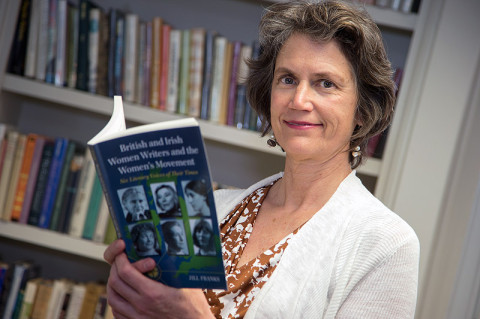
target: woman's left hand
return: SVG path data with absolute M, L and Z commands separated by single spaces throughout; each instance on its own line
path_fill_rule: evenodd
M 107 285 L 107 289 L 108 301 L 112 308 L 113 313 L 116 319 L 131 318 L 139 319 L 142 318 L 213 318 L 213 315 L 203 293 L 200 289 L 180 289 L 174 288 L 164 285 L 145 276 L 143 273 L 153 270 L 155 266 L 154 260 L 149 258 L 143 259 L 131 264 L 124 252 L 125 243 L 121 240 L 117 240 L 109 246 L 105 252 L 105 260 L 111 264 L 110 274 Z

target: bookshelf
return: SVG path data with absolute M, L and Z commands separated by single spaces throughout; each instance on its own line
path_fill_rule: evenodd
M 441 130 L 448 143 L 435 148 L 442 151 L 444 155 L 440 160 L 432 154 L 425 155 L 427 147 L 438 146 L 429 139 L 437 129 L 427 119 L 429 114 L 438 113 L 437 105 L 442 105 L 442 112 L 448 108 L 441 103 L 449 102 L 456 105 L 461 98 L 453 102 L 454 92 L 444 93 L 434 89 L 432 82 L 438 85 L 443 73 L 430 70 L 429 64 L 446 66 L 456 62 L 446 55 L 454 49 L 447 45 L 443 46 L 435 36 L 443 30 L 437 27 L 458 29 L 457 24 L 443 12 L 442 3 L 450 10 L 466 12 L 472 5 L 454 9 L 455 0 L 442 0 L 435 4 L 428 0 L 423 0 L 421 14 L 407 14 L 367 5 L 367 9 L 385 32 L 387 40 L 387 48 L 393 55 L 394 64 L 405 66 L 405 76 L 399 96 L 396 114 L 386 151 L 382 160 L 369 159 L 359 172 L 377 180 L 376 195 L 408 221 L 416 229 L 422 243 L 422 273 L 433 251 L 436 222 L 440 220 L 444 192 L 448 189 L 450 167 L 456 163 L 452 158 L 456 151 L 453 146 L 461 128 L 460 120 L 453 114 L 441 117 L 446 122 L 455 124 Z M 27 129 L 32 121 L 25 119 L 30 116 L 46 123 L 54 123 L 56 119 L 51 115 L 71 113 L 73 117 L 79 115 L 85 128 L 84 136 L 88 136 L 100 127 L 110 113 L 111 104 L 109 99 L 79 91 L 62 88 L 6 74 L 0 80 L 2 86 L 0 117 L 15 123 L 20 123 Z M 281 167 L 283 154 L 277 149 L 271 149 L 265 146 L 265 141 L 256 133 L 223 126 L 203 121 L 199 121 L 208 143 L 213 146 L 210 152 L 220 162 L 228 162 L 230 167 L 236 167 L 229 160 L 239 156 L 250 165 L 258 159 L 268 162 L 269 169 L 276 170 Z M 235 39 L 239 33 L 250 41 L 256 27 L 246 26 L 245 32 L 238 32 L 240 17 L 247 12 L 256 12 L 244 20 L 249 22 L 258 20 L 259 13 L 269 2 L 260 2 L 237 0 L 212 1 L 207 6 L 217 6 L 216 10 L 199 8 L 199 4 L 193 4 L 178 21 L 179 28 L 196 26 L 203 18 L 205 27 L 215 24 L 224 26 L 228 38 Z M 60 242 L 64 239 L 61 235 L 47 231 L 36 233 L 33 239 L 23 239 L 23 233 L 28 233 L 31 228 L 8 223 L 0 223 L 0 236 L 19 243 L 27 243 L 55 250 L 70 256 L 77 253 L 75 248 L 49 246 L 52 241 Z M 175 118 L 180 115 L 161 112 L 125 102 L 127 118 L 132 125 Z M 165 1 L 166 7 L 160 9 L 159 4 L 139 0 L 138 11 L 147 18 L 161 12 L 170 17 L 180 16 L 177 12 L 182 12 L 189 0 Z M 230 26 L 225 21 L 232 17 L 228 14 L 220 20 L 201 17 L 205 10 L 211 10 L 213 16 L 223 11 L 234 11 L 238 14 Z M 91 256 L 79 255 L 97 261 L 102 259 L 103 248 L 90 246 L 82 240 L 74 240 L 72 246 L 85 245 L 87 251 L 98 251 Z M 100 2 L 106 6 L 113 5 L 134 11 L 138 10 L 127 1 L 104 1 Z M 263 169 L 253 168 L 253 173 L 248 179 L 258 179 L 268 174 Z M 465 74 L 471 74 L 469 68 L 461 68 Z M 227 169 L 218 172 L 222 178 Z M 465 61 L 472 61 L 469 56 L 464 56 Z M 439 316 L 428 316 L 425 311 L 424 318 Z M 471 0 L 462 0 L 463 5 Z M 456 79 L 465 78 L 460 74 Z M 67 130 L 64 126 L 58 130 Z M 235 9 L 228 9 L 231 4 Z M 244 6 L 249 9 L 238 9 Z

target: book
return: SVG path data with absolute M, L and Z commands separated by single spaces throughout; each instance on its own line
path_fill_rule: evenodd
M 110 218 L 108 207 L 105 197 L 102 192 L 101 202 L 100 205 L 94 232 L 92 239 L 94 242 L 103 243 L 105 239 L 106 232 L 108 223 Z
M 49 228 L 52 215 L 54 208 L 57 191 L 60 184 L 63 168 L 65 164 L 65 159 L 67 155 L 67 150 L 69 143 L 69 139 L 62 137 L 57 137 L 55 140 L 52 161 L 50 165 L 46 187 L 42 203 L 40 216 L 38 226 L 42 228 Z
M 97 222 L 98 216 L 103 195 L 101 185 L 98 175 L 96 173 L 90 196 L 85 221 L 84 223 L 82 236 L 83 238 L 91 240 L 93 237 L 95 231 L 95 227 Z
M 30 173 L 34 156 L 36 150 L 36 146 L 39 140 L 40 135 L 31 133 L 27 135 L 27 139 L 25 147 L 25 150 L 21 165 L 16 189 L 10 218 L 11 220 L 18 221 L 21 215 L 26 190 L 28 182 L 30 178 L 34 178 Z M 41 150 L 37 151 L 36 158 L 39 159 Z
M 161 67 L 162 55 L 161 57 L 162 49 L 162 34 L 163 19 L 160 17 L 154 17 L 152 21 L 152 39 L 151 48 L 152 52 L 151 56 L 150 85 L 150 103 L 149 105 L 153 108 L 159 108 L 160 102 L 160 87 Z
M 86 285 L 83 283 L 76 283 L 72 287 L 68 304 L 66 312 L 65 319 L 71 319 L 82 318 L 80 317 L 79 317 L 81 310 L 86 291 Z
M 65 153 L 59 179 L 51 214 L 50 221 L 48 228 L 52 230 L 58 230 L 59 228 L 62 210 L 63 200 L 64 202 L 67 186 L 67 182 L 70 172 L 71 165 L 74 157 L 77 155 L 84 153 L 84 149 L 83 145 L 75 141 L 69 140 Z
M 73 211 L 73 207 L 78 187 L 80 174 L 84 164 L 85 158 L 85 153 L 81 154 L 75 154 L 71 162 L 71 163 L 66 183 L 65 191 L 59 218 L 58 224 L 57 231 L 65 233 L 68 232 L 68 228 L 70 223 L 71 215 Z
M 182 114 L 187 114 L 188 106 L 189 75 L 190 53 L 190 29 L 183 29 L 182 32 L 181 40 L 180 67 L 179 83 L 178 94 L 178 98 L 177 113 Z
M 45 318 L 59 318 L 60 313 L 62 309 L 65 296 L 69 289 L 69 287 L 73 285 L 73 282 L 67 279 L 55 279 L 52 286 L 51 297 L 48 304 L 46 316 Z
M 36 54 L 35 71 L 35 78 L 41 81 L 45 81 L 47 62 L 47 54 L 48 46 L 47 48 L 48 38 L 48 31 L 49 9 L 49 0 L 40 0 L 39 9 L 39 13 L 38 34 Z
M 159 87 L 159 101 L 158 108 L 161 110 L 166 110 L 166 103 L 168 91 L 168 84 L 169 58 L 171 25 L 164 23 L 161 29 L 161 62 L 160 73 L 159 82 L 160 80 Z
M 10 51 L 10 55 L 8 63 L 8 72 L 19 75 L 23 75 L 25 70 L 25 64 L 26 54 L 28 39 L 28 35 L 30 24 L 30 18 L 31 12 L 32 0 L 22 0 L 21 3 L 17 21 L 16 29 Z
M 135 84 L 135 98 L 134 102 L 137 104 L 142 104 L 144 99 L 145 90 L 144 89 L 145 71 L 145 67 L 144 67 L 146 59 L 146 46 L 147 24 L 143 21 L 139 21 L 138 36 L 138 43 L 137 58 L 136 60 L 137 64 L 135 78 L 136 79 Z
M 189 85 L 188 111 L 188 115 L 194 117 L 200 117 L 201 111 L 201 104 L 202 100 L 201 96 L 202 92 L 203 70 L 204 64 L 205 44 L 206 32 L 204 28 L 194 28 L 189 32 L 191 33 L 190 56 Z
M 85 152 L 85 157 L 83 166 L 79 178 L 77 190 L 74 201 L 67 233 L 72 236 L 80 238 L 82 235 L 88 209 L 89 201 L 96 173 L 91 153 L 88 148 Z
M 97 283 L 93 282 L 88 282 L 90 283 L 86 283 L 86 289 L 82 304 L 80 313 L 78 318 L 94 318 L 96 308 L 99 297 L 105 293 L 106 287 L 102 284 Z
M 222 103 L 222 92 L 224 71 L 226 67 L 225 63 L 226 59 L 226 54 L 228 43 L 227 37 L 222 36 L 218 36 L 215 38 L 214 49 L 214 61 L 212 77 L 212 81 L 210 91 L 209 120 L 216 123 L 221 123 Z
M 24 77 L 34 78 L 35 76 L 36 60 L 37 50 L 38 32 L 39 28 L 40 8 L 41 0 L 32 0 L 31 5 L 30 19 L 29 26 L 27 44 L 26 48 L 25 61 Z
M 237 97 L 235 109 L 234 121 L 234 125 L 239 129 L 244 128 L 244 120 L 246 109 L 248 105 L 246 97 L 246 86 L 245 82 L 248 75 L 249 69 L 246 61 L 251 57 L 252 51 L 252 46 L 244 45 L 241 50 L 239 65 L 237 76 Z
M 37 291 L 38 287 L 38 282 L 43 279 L 36 277 L 38 278 L 34 278 L 27 281 L 24 295 L 22 303 L 20 310 L 19 319 L 26 319 L 31 318 L 33 305 Z
M 233 50 L 232 54 L 233 54 L 231 66 L 230 81 L 228 85 L 227 111 L 227 119 L 226 121 L 227 125 L 233 126 L 235 121 L 235 111 L 237 99 L 238 79 L 237 81 L 239 69 L 241 56 L 241 52 L 243 44 L 239 41 L 233 41 Z
M 137 78 L 138 56 L 139 21 L 139 15 L 131 13 L 127 13 L 125 17 L 125 39 L 124 72 L 124 90 L 123 94 L 126 101 L 133 102 L 136 100 L 136 88 L 135 86 Z
M 152 57 L 152 23 L 153 22 L 149 21 L 145 23 L 145 40 L 143 72 L 143 81 L 142 97 L 141 104 L 145 106 L 150 106 L 151 79 Z
M 98 8 L 91 8 L 89 12 L 89 18 L 88 43 L 89 43 L 88 48 L 88 80 L 87 82 L 88 92 L 95 94 L 97 93 L 98 72 L 100 52 L 100 41 L 101 43 L 100 34 L 100 26 L 104 17 L 102 9 Z
M 227 124 L 228 106 L 229 90 L 231 79 L 233 56 L 234 43 L 229 41 L 228 41 L 225 53 L 225 60 L 223 65 L 222 84 L 221 82 L 220 114 L 219 123 L 223 124 Z
M 48 24 L 47 49 L 47 53 L 46 70 L 45 81 L 48 83 L 54 84 L 55 70 L 55 65 L 57 50 L 58 17 L 57 14 L 59 0 L 49 0 L 49 9 Z
M 209 106 L 210 104 L 210 90 L 212 83 L 212 78 L 214 58 L 214 49 L 215 39 L 217 35 L 217 31 L 207 30 L 205 37 L 205 49 L 204 58 L 203 77 L 201 99 L 201 104 L 200 119 L 208 120 L 210 116 Z
M 44 146 L 41 159 L 38 173 L 34 188 L 33 196 L 31 200 L 27 221 L 28 224 L 38 226 L 39 221 L 42 207 L 43 200 L 48 181 L 48 175 L 53 156 L 54 146 L 54 140 L 49 139 Z
M 57 37 L 56 54 L 54 72 L 54 84 L 57 86 L 64 87 L 66 80 L 66 58 L 67 36 L 67 21 L 68 9 L 67 0 L 58 0 L 57 21 Z
M 5 211 L 5 207 L 7 199 L 8 192 L 10 184 L 10 179 L 12 174 L 12 170 L 14 163 L 15 151 L 17 147 L 18 141 L 20 134 L 17 130 L 14 130 L 7 132 L 6 138 L 4 142 L 5 144 L 5 152 L 2 169 L 2 173 L 0 179 L 0 209 L 3 211 L 0 215 L 1 217 Z
M 189 118 L 145 125 L 126 129 L 121 97 L 117 96 L 114 99 L 114 108 L 111 119 L 104 128 L 88 142 L 96 168 L 118 236 L 125 241 L 127 256 L 132 262 L 146 256 L 152 257 L 158 265 L 157 269 L 147 274 L 149 277 L 174 287 L 205 288 L 213 288 L 226 289 L 226 284 L 212 184 L 203 140 L 198 123 L 194 118 Z M 192 185 L 196 185 L 194 189 L 200 193 L 201 203 L 207 207 L 206 215 L 198 216 L 199 211 L 189 210 L 188 202 L 192 195 Z M 210 233 L 209 240 L 200 242 L 195 239 L 200 228 Z M 179 234 L 182 240 L 172 241 L 172 232 Z M 171 202 L 165 203 L 160 199 L 164 196 L 172 198 Z M 142 240 L 153 236 L 154 240 Z
M 17 144 L 14 155 L 13 159 L 13 163 L 11 169 L 11 174 L 5 200 L 5 205 L 3 209 L 3 220 L 10 221 L 11 219 L 11 212 L 13 207 L 15 194 L 16 190 L 19 180 L 22 161 L 25 153 L 27 138 L 27 134 L 21 134 L 18 138 Z
M 31 315 L 31 319 L 42 319 L 47 318 L 46 315 L 47 313 L 53 287 L 53 279 L 43 279 L 38 282 L 37 291 L 33 305 Z
M 80 0 L 79 5 L 78 32 L 77 59 L 76 86 L 76 89 L 86 91 L 88 91 L 89 71 L 89 39 L 90 21 L 90 17 L 89 13 L 93 5 L 89 0 Z
M 77 6 L 69 2 L 67 4 L 67 36 L 66 59 L 65 65 L 66 71 L 66 86 L 70 88 L 75 88 L 76 86 L 77 65 L 78 43 L 78 36 L 79 34 L 78 29 L 79 11 Z
M 168 83 L 167 90 L 166 111 L 173 113 L 175 113 L 177 109 L 179 83 L 180 67 L 181 43 L 181 37 L 182 31 L 178 29 L 172 29 L 170 32 L 169 55 L 168 70 Z

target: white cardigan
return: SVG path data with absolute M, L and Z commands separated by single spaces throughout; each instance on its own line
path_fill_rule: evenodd
M 309 220 L 291 240 L 274 272 L 252 303 L 245 318 L 305 318 L 413 318 L 416 304 L 419 254 L 419 244 L 417 236 L 410 226 L 373 196 L 362 184 L 354 170 L 340 185 L 328 202 Z M 215 192 L 215 198 L 219 222 L 242 200 L 255 189 L 268 184 L 283 175 L 280 173 L 262 180 L 245 190 L 220 190 Z

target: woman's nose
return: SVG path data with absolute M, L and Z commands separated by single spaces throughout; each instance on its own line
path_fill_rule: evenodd
M 290 104 L 292 109 L 307 111 L 312 111 L 313 107 L 312 99 L 313 89 L 307 81 L 300 81 L 295 90 Z

